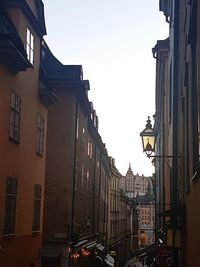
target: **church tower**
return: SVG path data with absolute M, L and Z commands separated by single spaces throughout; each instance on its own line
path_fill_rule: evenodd
M 131 163 L 129 163 L 129 167 L 125 177 L 125 191 L 126 195 L 130 198 L 133 198 L 134 196 L 134 176 L 133 172 L 131 168 Z

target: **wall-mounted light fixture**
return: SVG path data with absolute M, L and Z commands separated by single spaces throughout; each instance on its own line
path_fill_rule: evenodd
M 143 152 L 145 152 L 147 156 L 147 157 L 151 157 L 152 153 L 155 152 L 155 148 L 156 136 L 155 132 L 152 127 L 151 121 L 149 115 L 148 118 L 145 128 L 140 134 L 141 138 L 142 138 Z
M 148 158 L 153 158 L 154 164 L 156 159 L 161 159 L 161 158 L 165 159 L 166 158 L 170 159 L 174 157 L 173 156 L 165 155 L 153 155 L 151 154 L 155 152 L 156 139 L 157 135 L 152 126 L 151 121 L 149 115 L 147 121 L 145 128 L 140 134 L 140 135 L 142 139 L 143 152 L 145 152 Z

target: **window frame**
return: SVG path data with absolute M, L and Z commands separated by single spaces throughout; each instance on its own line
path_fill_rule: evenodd
M 44 118 L 40 115 L 39 114 L 37 118 L 36 133 L 36 153 L 41 156 L 43 155 L 44 149 L 44 144 L 45 134 L 44 136 L 45 130 L 45 122 Z
M 8 237 L 13 237 L 15 233 L 15 229 L 16 213 L 17 195 L 17 180 L 13 178 L 9 177 L 8 176 L 6 183 L 6 193 L 5 208 L 4 225 L 4 229 L 3 234 L 5 238 Z
M 41 198 L 42 186 L 38 184 L 35 184 L 34 186 L 34 190 L 33 207 L 33 213 L 32 228 L 32 232 L 35 233 L 39 233 L 40 231 L 40 226 L 41 210 Z
M 90 192 L 90 188 L 91 190 L 90 185 L 90 172 L 88 169 L 86 172 L 86 182 L 87 194 L 91 193 Z
M 34 65 L 34 54 L 35 40 L 34 36 L 31 30 L 27 27 L 26 32 L 26 48 L 27 58 L 32 65 Z
M 20 129 L 21 111 L 21 97 L 17 95 L 14 91 L 15 90 L 11 90 L 10 99 L 10 105 L 9 122 L 9 139 L 17 143 L 19 143 L 20 137 Z
M 87 152 L 88 157 L 91 159 L 93 158 L 93 144 L 91 140 L 89 139 L 88 138 Z
M 85 178 L 84 180 L 85 176 L 85 168 L 84 164 L 82 164 L 81 169 L 81 193 L 84 193 L 84 186 L 85 180 L 84 182 Z

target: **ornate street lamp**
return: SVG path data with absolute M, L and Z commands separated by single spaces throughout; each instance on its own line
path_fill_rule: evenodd
M 148 158 L 153 158 L 152 163 L 155 167 L 156 160 L 161 160 L 161 159 L 170 167 L 171 167 L 170 160 L 172 160 L 173 156 L 169 155 L 153 155 L 151 154 L 155 152 L 155 147 L 157 134 L 156 133 L 152 127 L 151 121 L 149 115 L 148 118 L 145 128 L 140 134 L 141 138 L 142 138 L 143 152 L 145 152 Z M 182 156 L 178 156 L 179 159 Z
M 149 115 L 148 118 L 147 123 L 145 127 L 145 129 L 140 133 L 141 139 L 142 137 L 143 152 L 145 152 L 147 156 L 147 157 L 151 157 L 152 153 L 155 152 L 155 148 L 156 134 L 152 127 L 151 121 Z

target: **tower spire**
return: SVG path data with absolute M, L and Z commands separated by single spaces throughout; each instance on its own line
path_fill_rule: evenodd
M 129 160 L 129 170 L 131 170 L 131 162 Z

